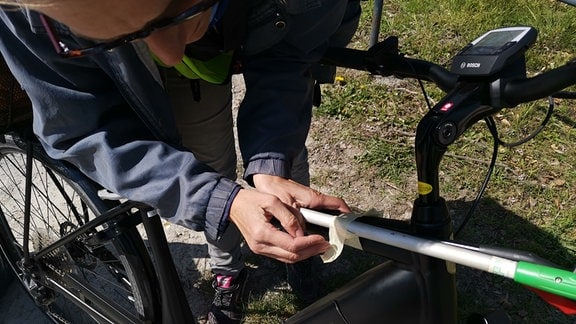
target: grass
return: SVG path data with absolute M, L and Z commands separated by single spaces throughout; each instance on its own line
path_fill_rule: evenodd
M 478 210 L 462 233 L 461 240 L 478 244 L 491 244 L 534 252 L 568 269 L 573 269 L 576 264 L 576 157 L 574 146 L 576 142 L 576 102 L 555 99 L 556 106 L 551 120 L 536 138 L 522 145 L 510 148 L 500 146 L 496 168 Z M 393 2 L 384 0 L 384 12 L 380 30 L 381 38 L 391 34 L 399 37 L 401 51 L 407 55 L 439 63 L 447 67 L 453 55 L 468 42 L 488 30 L 502 26 L 531 25 L 539 30 L 539 40 L 527 54 L 528 75 L 532 75 L 563 64 L 573 57 L 576 40 L 576 9 L 552 0 L 504 0 L 483 1 L 461 0 L 407 0 Z M 315 119 L 340 119 L 339 142 L 357 144 L 363 151 L 354 161 L 361 168 L 375 171 L 366 177 L 377 177 L 399 188 L 413 188 L 414 171 L 413 151 L 416 126 L 427 109 L 417 81 L 370 76 L 356 71 L 338 70 L 339 82 L 323 87 L 323 104 L 315 112 Z M 515 322 L 532 323 L 574 323 L 574 318 L 563 316 L 522 287 L 507 280 L 461 267 L 458 283 L 461 320 L 473 312 L 505 309 Z M 484 122 L 479 122 L 463 135 L 448 151 L 441 165 L 442 195 L 447 199 L 456 227 L 461 221 L 483 180 L 490 160 L 493 140 Z M 525 137 L 538 127 L 546 114 L 548 104 L 546 99 L 502 111 L 494 116 L 501 139 L 506 142 L 513 142 Z M 276 321 L 297 310 L 288 291 L 264 302 L 258 299 L 250 302 L 258 314 L 274 314 Z M 362 49 L 367 47 L 370 27 L 372 2 L 366 0 L 360 28 L 350 47 Z M 428 82 L 425 86 L 432 103 L 439 101 L 444 93 Z M 348 270 L 356 272 L 364 269 L 368 264 L 351 263 Z M 342 284 L 354 276 L 337 273 Z M 400 196 L 398 203 L 406 203 L 406 196 Z

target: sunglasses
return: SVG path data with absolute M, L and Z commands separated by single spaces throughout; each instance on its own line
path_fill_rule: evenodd
M 56 31 L 49 18 L 44 15 L 40 15 L 41 21 L 58 55 L 67 58 L 74 58 L 97 54 L 105 52 L 132 42 L 138 40 L 146 38 L 155 31 L 177 25 L 193 19 L 206 11 L 215 5 L 220 0 L 203 0 L 176 16 L 161 19 L 150 23 L 142 29 L 128 34 L 107 42 L 97 43 L 92 46 L 79 49 L 73 49 L 61 40 Z

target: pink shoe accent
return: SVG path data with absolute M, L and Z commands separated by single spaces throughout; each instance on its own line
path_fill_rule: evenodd
M 216 281 L 217 287 L 224 288 L 230 288 L 232 285 L 233 277 L 231 276 L 217 275 L 216 277 Z

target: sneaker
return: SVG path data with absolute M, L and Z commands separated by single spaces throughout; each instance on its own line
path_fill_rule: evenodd
M 287 280 L 301 307 L 305 307 L 316 301 L 321 295 L 321 290 L 320 283 L 318 279 L 321 264 L 322 264 L 320 257 L 316 256 L 293 264 L 286 264 L 287 276 Z
M 212 285 L 215 290 L 215 296 L 207 316 L 207 324 L 229 324 L 240 323 L 243 317 L 242 294 L 247 275 L 245 269 L 235 278 L 231 276 L 215 275 Z

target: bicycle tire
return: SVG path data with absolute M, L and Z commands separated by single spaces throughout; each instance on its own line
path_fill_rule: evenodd
M 155 322 L 161 313 L 157 281 L 152 263 L 143 241 L 136 228 L 123 229 L 122 233 L 113 238 L 104 240 L 88 240 L 108 228 L 107 224 L 97 227 L 75 240 L 39 259 L 37 264 L 24 266 L 21 262 L 23 258 L 23 230 L 26 158 L 25 143 L 19 136 L 13 134 L 0 136 L 0 247 L 17 278 L 42 311 L 55 323 Z M 33 253 L 89 220 L 109 209 L 111 202 L 101 200 L 97 194 L 98 187 L 74 168 L 62 162 L 50 159 L 37 143 L 33 149 L 32 183 L 29 251 Z M 95 293 L 109 303 L 110 309 L 97 302 L 91 293 Z M 78 288 L 77 279 L 84 285 L 84 289 Z

